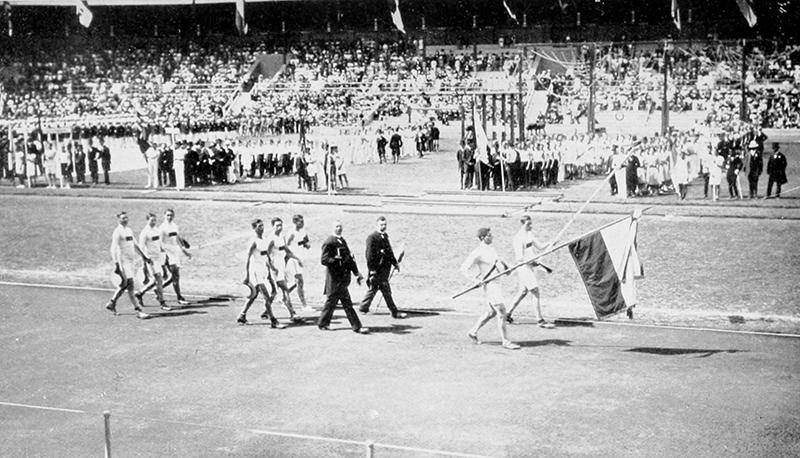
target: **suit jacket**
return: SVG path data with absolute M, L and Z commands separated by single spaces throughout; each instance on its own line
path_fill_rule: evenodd
M 786 157 L 780 152 L 775 153 L 769 158 L 767 166 L 767 172 L 773 180 L 781 184 L 782 185 L 787 183 L 786 173 L 785 172 L 787 165 Z
M 346 242 L 343 238 L 332 235 L 328 237 L 322 245 L 321 250 L 321 264 L 327 268 L 324 294 L 328 295 L 336 293 L 347 289 L 351 280 L 351 273 L 356 275 L 360 274 L 355 261 Z
M 370 272 L 388 273 L 392 266 L 397 266 L 397 261 L 392 249 L 389 239 L 388 234 L 382 234 L 377 230 L 368 236 L 366 240 L 366 259 L 368 268 Z

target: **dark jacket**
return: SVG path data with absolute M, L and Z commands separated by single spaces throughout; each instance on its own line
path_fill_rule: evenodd
M 397 266 L 397 261 L 392 249 L 389 239 L 388 234 L 382 234 L 377 230 L 368 236 L 366 240 L 366 259 L 368 268 L 370 272 L 380 272 L 378 273 L 388 272 L 393 266 Z
M 787 183 L 786 173 L 787 161 L 782 152 L 779 151 L 772 154 L 768 161 L 767 168 L 767 174 L 776 182 L 782 185 Z
M 322 245 L 321 250 L 321 264 L 327 268 L 326 275 L 324 294 L 329 295 L 345 289 L 349 286 L 351 279 L 351 273 L 355 275 L 359 275 L 359 270 L 346 242 L 343 238 L 332 235 L 328 237 Z

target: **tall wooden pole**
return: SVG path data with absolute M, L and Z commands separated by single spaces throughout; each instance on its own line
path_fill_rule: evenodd
M 746 82 L 746 71 L 747 67 L 746 62 L 746 41 L 744 38 L 742 41 L 742 53 L 741 51 L 742 56 L 741 75 L 741 91 L 740 114 L 740 121 L 747 121 L 748 119 L 747 93 Z
M 667 41 L 665 41 L 663 56 L 663 72 L 664 78 L 662 96 L 662 117 L 661 134 L 666 135 L 669 129 L 669 112 L 668 89 L 669 63 L 669 46 Z

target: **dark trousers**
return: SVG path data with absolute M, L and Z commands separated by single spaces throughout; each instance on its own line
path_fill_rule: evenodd
M 771 175 L 768 180 L 767 191 L 767 197 L 771 196 L 773 183 L 774 184 L 776 185 L 776 196 L 780 198 L 781 188 L 781 183 L 773 178 Z
M 92 167 L 91 166 L 89 167 L 92 184 L 98 184 L 99 176 L 98 169 L 96 166 Z
M 735 175 L 728 175 L 727 178 L 729 193 L 730 197 L 734 198 L 739 196 L 739 191 Z
M 704 197 L 706 198 L 708 197 L 708 193 L 710 178 L 710 174 L 708 173 L 704 173 L 702 174 L 704 186 L 703 188 L 704 190 Z
M 107 166 L 104 166 L 103 169 L 104 178 L 104 182 L 106 185 L 110 184 L 109 176 L 110 166 L 111 165 Z
M 343 308 L 353 330 L 356 331 L 361 328 L 361 323 L 353 307 L 352 301 L 349 292 L 347 288 L 344 288 L 327 295 L 324 306 L 317 323 L 318 327 L 329 327 L 337 303 L 341 302 Z
M 758 182 L 759 177 L 757 176 L 748 176 L 749 192 L 750 197 L 753 198 L 757 196 L 757 192 Z
M 387 306 L 393 317 L 397 315 L 398 311 L 393 299 L 388 277 L 390 273 L 386 272 L 384 273 L 376 274 L 375 277 L 371 280 L 370 285 L 359 307 L 362 312 L 366 313 L 369 309 L 370 305 L 379 289 L 384 298 Z

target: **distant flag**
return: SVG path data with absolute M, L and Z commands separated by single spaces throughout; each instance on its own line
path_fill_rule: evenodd
M 488 165 L 489 161 L 488 154 L 489 142 L 481 121 L 477 115 L 475 106 L 473 106 L 473 111 L 472 115 L 475 135 L 476 145 L 475 159 Z
M 88 28 L 93 20 L 93 14 L 86 5 L 83 0 L 75 0 L 76 12 L 80 23 L 83 27 Z
M 616 314 L 636 305 L 637 300 L 634 279 L 643 277 L 644 273 L 637 251 L 637 241 L 638 219 L 642 212 L 636 212 L 635 214 L 597 230 L 569 244 L 568 248 L 582 277 L 597 318 L 601 319 Z
M 399 8 L 399 0 L 389 0 L 390 15 L 395 26 L 398 30 L 404 34 L 406 33 L 404 26 Z
M 245 20 L 245 0 L 236 0 L 235 5 L 236 9 L 235 18 L 235 22 L 236 28 L 240 34 L 246 35 L 248 32 L 248 26 Z
M 517 16 L 513 13 L 508 4 L 506 0 L 503 0 L 503 4 L 508 14 L 514 21 L 518 23 L 518 21 Z
M 567 4 L 566 0 L 558 0 L 558 3 L 562 13 L 565 13 L 568 5 Z
M 739 7 L 742 13 L 748 24 L 751 28 L 755 26 L 757 22 L 757 18 L 752 7 L 752 0 L 736 0 Z
M 676 27 L 680 32 L 681 28 L 680 9 L 679 10 L 678 0 L 672 0 L 671 7 L 671 16 Z

